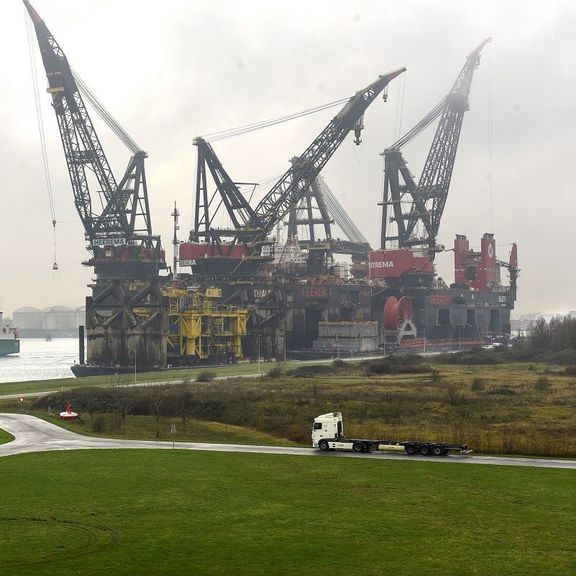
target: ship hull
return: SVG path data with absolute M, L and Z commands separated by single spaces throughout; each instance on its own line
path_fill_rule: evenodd
M 20 341 L 17 339 L 10 338 L 12 339 L 0 339 L 0 357 L 13 354 L 18 354 L 20 351 Z

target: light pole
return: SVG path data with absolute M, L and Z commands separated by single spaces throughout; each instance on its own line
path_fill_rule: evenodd
M 258 344 L 258 373 L 261 374 L 261 335 L 259 335 L 257 336 Z

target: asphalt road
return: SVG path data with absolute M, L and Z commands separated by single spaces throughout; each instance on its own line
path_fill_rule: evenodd
M 16 437 L 14 441 L 0 445 L 0 457 L 35 452 L 84 449 L 173 449 L 173 442 L 106 439 L 84 436 L 71 432 L 32 416 L 21 414 L 0 414 L 0 427 Z M 553 468 L 576 469 L 576 460 L 478 456 L 470 455 L 452 455 L 440 458 L 416 456 L 408 456 L 404 454 L 383 452 L 366 454 L 357 454 L 349 452 L 335 452 L 323 453 L 318 450 L 310 448 L 267 446 L 179 442 L 175 444 L 178 449 L 210 451 L 272 454 L 323 457 L 340 457 L 365 458 L 385 460 L 411 460 L 441 463 L 475 464 Z

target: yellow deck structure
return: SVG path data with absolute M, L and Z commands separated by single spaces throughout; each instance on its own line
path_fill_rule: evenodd
M 248 313 L 247 309 L 217 304 L 221 296 L 221 288 L 207 288 L 205 292 L 191 292 L 174 288 L 167 292 L 169 316 L 168 358 L 182 365 L 194 364 L 206 361 L 216 363 L 232 362 L 243 358 L 242 339 L 246 334 Z

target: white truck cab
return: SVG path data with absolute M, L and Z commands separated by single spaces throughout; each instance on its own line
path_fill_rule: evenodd
M 334 412 L 321 415 L 314 419 L 312 434 L 313 447 L 319 447 L 320 441 L 324 439 L 327 440 L 334 441 L 344 436 L 343 418 L 341 412 Z

